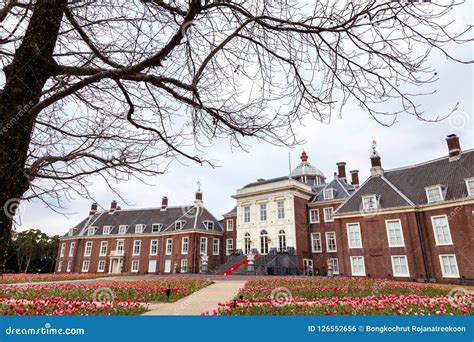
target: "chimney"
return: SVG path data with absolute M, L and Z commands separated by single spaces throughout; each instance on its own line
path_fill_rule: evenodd
M 372 148 L 373 150 L 370 157 L 371 161 L 371 176 L 382 176 L 383 174 L 383 169 L 381 165 L 381 158 L 379 154 L 376 150 L 377 144 L 375 140 L 372 143 Z
M 92 216 L 96 214 L 97 212 L 98 207 L 97 202 L 96 204 L 95 202 L 91 204 L 91 208 L 89 214 L 89 216 Z
M 114 199 L 111 203 L 109 213 L 112 213 L 116 211 L 117 209 L 117 203 Z
M 351 179 L 352 179 L 351 183 L 355 188 L 359 187 L 359 175 L 358 177 L 359 170 L 352 170 L 350 171 L 351 175 Z
M 161 211 L 165 211 L 167 209 L 168 205 L 168 199 L 165 195 L 162 199 L 162 202 Z
M 345 169 L 346 163 L 344 162 L 339 162 L 336 164 L 338 168 L 338 178 L 339 178 L 345 182 L 346 182 L 347 178 L 346 177 L 346 167 Z
M 448 147 L 449 155 L 449 160 L 452 161 L 459 159 L 461 157 L 462 151 L 460 145 L 459 138 L 458 136 L 454 134 L 449 134 L 446 139 Z

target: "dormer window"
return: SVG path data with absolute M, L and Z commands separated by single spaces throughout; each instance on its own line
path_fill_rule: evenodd
M 119 228 L 119 234 L 126 234 L 127 231 L 129 226 L 127 225 L 120 225 Z
M 437 186 L 426 187 L 425 189 L 428 203 L 432 203 L 442 201 L 444 200 L 444 192 L 445 192 L 442 186 L 440 185 L 435 185 Z
M 468 195 L 469 196 L 474 196 L 474 178 L 468 178 L 470 179 L 465 179 Z
M 94 235 L 96 231 L 96 227 L 89 227 L 88 230 L 87 235 Z
M 181 230 L 184 226 L 186 222 L 184 221 L 176 221 L 175 224 L 175 230 Z
M 104 226 L 103 229 L 103 235 L 109 235 L 113 227 L 111 226 Z
M 334 197 L 334 192 L 335 192 L 333 188 L 328 188 L 323 191 L 323 196 L 325 201 L 326 200 L 333 199 Z
M 74 232 L 74 228 L 70 228 L 68 234 L 68 236 L 73 236 Z
M 155 233 L 160 232 L 163 226 L 163 224 L 158 223 L 154 223 L 152 226 L 152 232 Z
M 363 210 L 372 210 L 377 209 L 381 206 L 379 205 L 380 197 L 381 196 L 373 195 L 369 195 L 367 196 L 362 196 L 362 200 Z
M 213 230 L 214 226 L 214 222 L 210 221 L 204 221 L 204 225 L 207 230 Z
M 144 224 L 137 224 L 135 227 L 135 232 L 136 234 L 140 234 L 144 232 L 145 228 L 146 225 Z

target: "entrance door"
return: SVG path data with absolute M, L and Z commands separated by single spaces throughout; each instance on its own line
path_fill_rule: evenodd
M 314 274 L 313 271 L 313 260 L 311 259 L 303 259 L 303 265 L 304 275 L 311 276 Z
M 155 273 L 156 271 L 156 260 L 149 260 L 148 271 L 148 273 Z
M 165 268 L 164 272 L 166 273 L 170 273 L 171 271 L 171 260 L 165 260 Z

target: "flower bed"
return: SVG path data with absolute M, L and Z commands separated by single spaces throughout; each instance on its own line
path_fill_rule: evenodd
M 15 274 L 3 274 L 0 278 L 0 284 L 26 283 L 33 282 L 63 281 L 71 280 L 75 280 L 90 279 L 107 277 L 116 276 L 115 274 L 106 274 L 102 273 L 96 274 L 73 274 L 69 273 L 65 274 L 40 274 L 20 273 Z
M 63 283 L 29 284 L 25 285 L 17 284 L 0 285 L 0 315 L 98 315 L 132 315 L 139 314 L 147 310 L 147 303 L 152 302 L 175 301 L 213 283 L 207 280 L 199 278 L 165 278 L 157 280 L 110 281 L 106 282 L 95 281 L 86 283 Z M 167 288 L 171 288 L 171 294 L 168 300 L 167 293 Z
M 240 290 L 235 300 L 219 304 L 219 308 L 211 314 L 218 315 L 474 315 L 474 294 L 463 294 L 449 295 L 449 288 L 437 285 L 367 279 L 343 278 L 261 278 L 248 282 L 244 288 Z

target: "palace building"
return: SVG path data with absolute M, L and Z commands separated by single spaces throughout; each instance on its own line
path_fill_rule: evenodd
M 358 170 L 350 170 L 350 181 L 346 173 L 346 162 L 337 162 L 337 170 L 331 180 L 309 161 L 308 155 L 303 151 L 300 164 L 288 175 L 271 179 L 259 179 L 240 188 L 232 197 L 236 206 L 219 220 L 204 207 L 202 191 L 198 190 L 193 205 L 170 207 L 165 196 L 160 208 L 121 210 L 114 201 L 109 210 L 97 211 L 97 204 L 93 203 L 89 215 L 61 239 L 58 255 L 57 272 L 158 273 L 191 273 L 247 274 L 249 261 L 254 264 L 253 274 L 295 274 L 333 276 L 353 276 L 422 281 L 451 282 L 474 280 L 474 250 L 472 246 L 474 238 L 474 150 L 462 151 L 458 137 L 452 134 L 446 138 L 448 149 L 447 156 L 418 164 L 384 171 L 381 157 L 374 148 L 370 158 L 371 176 L 360 185 Z

